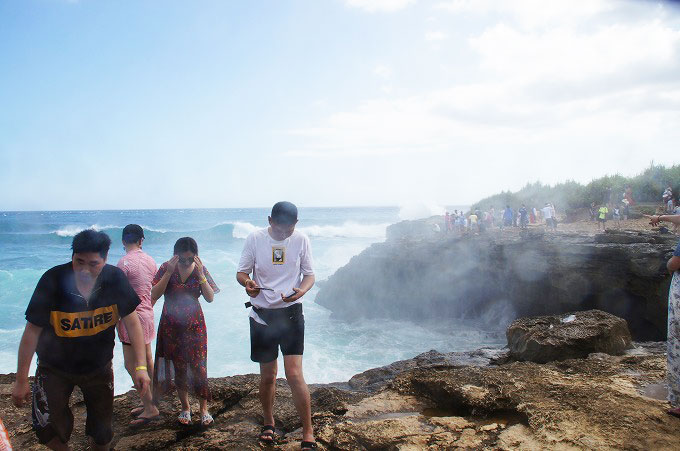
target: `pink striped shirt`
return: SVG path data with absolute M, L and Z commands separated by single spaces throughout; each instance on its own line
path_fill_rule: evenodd
M 154 313 L 151 298 L 151 293 L 152 281 L 157 269 L 154 259 L 140 249 L 137 249 L 127 253 L 118 261 L 117 265 L 126 275 L 130 284 L 139 297 L 141 301 L 136 310 L 143 328 L 146 343 L 150 343 L 153 339 L 155 335 L 154 320 Z M 119 321 L 119 338 L 124 342 L 129 343 L 129 339 L 123 323 Z

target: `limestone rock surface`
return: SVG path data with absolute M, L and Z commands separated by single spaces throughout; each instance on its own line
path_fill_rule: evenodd
M 605 312 L 597 310 L 589 310 L 558 315 L 524 318 L 514 321 L 507 330 L 508 345 L 510 352 L 510 357 L 516 360 L 544 363 L 552 361 L 579 358 L 585 358 L 592 353 L 603 353 L 615 355 L 621 355 L 626 350 L 632 348 L 632 339 L 625 320 Z
M 477 365 L 460 364 L 467 359 L 462 356 L 429 352 L 384 371 L 391 377 L 380 384 L 363 385 L 358 391 L 345 384 L 311 385 L 313 421 L 320 449 L 346 450 L 367 450 L 384 449 L 405 450 L 476 449 L 482 450 L 597 449 L 677 449 L 680 420 L 666 414 L 667 403 L 657 397 L 662 394 L 666 367 L 663 344 L 639 345 L 620 356 L 593 353 L 586 359 L 573 359 L 545 364 L 520 362 L 498 365 L 490 364 L 495 354 L 485 351 L 469 354 L 468 361 L 477 361 Z M 258 375 L 250 375 L 210 379 L 214 397 L 209 406 L 216 423 L 207 430 L 198 426 L 182 427 L 175 421 L 180 405 L 171 397 L 161 403 L 161 420 L 141 429 L 129 427 L 130 411 L 139 401 L 134 391 L 114 398 L 114 445 L 116 450 L 210 450 L 227 449 L 250 450 L 266 449 L 299 450 L 301 431 L 289 389 L 284 380 L 278 381 L 275 414 L 278 438 L 275 445 L 266 447 L 256 439 L 262 420 L 258 398 Z M 12 375 L 0 375 L 0 413 L 16 450 L 41 450 L 30 427 L 30 407 L 13 408 L 10 401 Z M 84 432 L 85 410 L 82 401 L 74 396 L 72 403 L 76 425 L 72 438 L 73 450 L 88 449 Z M 192 409 L 195 413 L 198 407 L 194 402 Z

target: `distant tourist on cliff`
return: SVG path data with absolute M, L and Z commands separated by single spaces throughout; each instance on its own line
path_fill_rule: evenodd
M 601 228 L 603 231 L 606 230 L 606 225 L 607 215 L 609 214 L 609 210 L 607 206 L 605 205 L 601 205 L 598 210 L 598 230 Z
M 520 228 L 525 229 L 527 228 L 529 220 L 528 216 L 529 216 L 528 210 L 524 204 L 522 204 L 519 210 L 520 224 Z
M 591 203 L 589 211 L 590 215 L 590 220 L 594 222 L 596 221 L 597 211 L 596 203 L 593 201 Z
M 680 418 L 680 271 L 680 243 L 674 253 L 667 263 L 667 269 L 672 275 L 671 285 L 669 290 L 668 303 L 667 354 L 667 377 L 669 389 L 668 398 L 671 407 L 667 412 L 672 415 Z M 669 222 L 675 225 L 680 225 L 680 216 L 674 215 L 657 215 L 651 216 L 645 215 L 646 218 L 650 219 L 650 224 L 655 226 L 662 222 Z
M 478 217 L 473 211 L 468 217 L 468 229 L 469 231 L 473 231 L 474 229 L 478 229 L 477 224 L 478 226 Z
M 546 226 L 552 229 L 552 230 L 556 230 L 556 223 L 554 219 L 554 212 L 553 208 L 550 203 L 546 203 L 542 210 L 541 210 Z
M 33 355 L 37 350 L 38 364 L 33 382 L 32 403 L 32 423 L 40 443 L 56 450 L 67 450 L 75 420 L 68 402 L 76 385 L 80 388 L 87 411 L 85 432 L 89 437 L 92 450 L 109 450 L 113 434 L 112 420 L 114 391 L 112 362 L 115 337 L 115 327 L 120 318 L 125 325 L 135 358 L 134 384 L 142 397 L 146 396 L 150 382 L 147 370 L 144 337 L 138 314 L 133 314 L 140 301 L 124 274 L 119 268 L 105 263 L 112 240 L 103 232 L 85 230 L 75 235 L 72 242 L 72 261 L 49 269 L 40 279 L 26 310 L 26 326 L 19 346 L 16 379 L 12 393 L 12 401 L 18 408 L 31 398 L 28 374 Z
M 669 185 L 665 190 L 662 195 L 662 199 L 664 206 L 664 207 L 667 211 L 669 201 L 672 201 L 673 193 L 672 194 L 672 189 Z
M 301 299 L 312 287 L 315 281 L 310 243 L 308 237 L 295 229 L 298 219 L 298 208 L 290 202 L 278 202 L 273 207 L 268 219 L 269 227 L 252 233 L 247 237 L 238 266 L 236 275 L 238 283 L 245 287 L 246 292 L 251 299 L 252 308 L 249 315 L 251 344 L 251 360 L 259 363 L 260 369 L 259 395 L 263 410 L 264 424 L 258 437 L 261 441 L 270 443 L 274 441 L 275 423 L 273 408 L 275 396 L 279 346 L 283 355 L 285 374 L 292 393 L 293 401 L 302 424 L 302 440 L 301 449 L 316 449 L 311 418 L 311 404 L 309 391 L 303 375 L 302 361 L 303 357 L 305 323 Z
M 158 329 L 154 377 L 153 381 L 155 401 L 175 388 L 182 408 L 176 420 L 183 425 L 192 424 L 191 411 L 188 396 L 189 392 L 199 398 L 200 424 L 207 427 L 213 423 L 213 418 L 207 408 L 207 402 L 211 400 L 211 394 L 207 376 L 207 330 L 203 313 L 199 300 L 201 296 L 208 302 L 213 302 L 215 293 L 220 291 L 198 254 L 198 245 L 192 237 L 182 237 L 177 240 L 174 246 L 172 258 L 160 266 L 152 282 L 151 298 L 157 300 L 164 295 L 164 303 Z
M 612 217 L 613 221 L 617 228 L 620 228 L 621 221 L 620 208 L 618 205 L 614 207 Z
M 503 226 L 508 227 L 512 226 L 513 216 L 513 212 L 510 206 L 506 204 L 506 208 L 504 209 L 503 216 Z
M 143 331 L 146 355 L 146 361 L 145 365 L 150 378 L 153 378 L 154 370 L 154 364 L 151 347 L 151 342 L 155 336 L 153 302 L 151 298 L 152 281 L 157 269 L 155 260 L 141 249 L 145 238 L 143 228 L 136 224 L 129 224 L 122 230 L 122 241 L 126 254 L 118 261 L 117 265 L 123 272 L 140 299 L 140 304 L 135 308 Z M 132 414 L 138 417 L 129 423 L 132 427 L 144 425 L 158 418 L 159 412 L 152 399 L 151 389 L 141 399 L 143 405 L 132 410 Z M 134 381 L 135 367 L 135 358 L 128 333 L 123 322 L 118 322 L 118 335 L 122 345 L 125 367 Z
M 629 203 L 628 199 L 625 198 L 622 200 L 623 208 L 623 218 L 624 220 L 628 220 L 630 213 L 630 201 Z
M 632 206 L 633 205 L 635 205 L 635 202 L 633 198 L 632 188 L 630 187 L 626 187 L 623 198 L 628 201 L 628 204 Z

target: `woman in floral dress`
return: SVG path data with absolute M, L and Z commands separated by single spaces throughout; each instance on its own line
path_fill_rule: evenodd
M 176 387 L 182 409 L 178 417 L 179 422 L 183 424 L 191 424 L 191 415 L 188 395 L 189 391 L 200 399 L 201 423 L 206 426 L 212 423 L 213 419 L 207 410 L 207 401 L 211 399 L 207 376 L 207 332 L 203 313 L 199 301 L 201 294 L 207 302 L 212 302 L 215 294 L 219 289 L 198 256 L 198 247 L 194 238 L 184 237 L 176 241 L 174 248 L 174 257 L 161 265 L 153 280 L 152 297 L 154 301 L 164 294 L 165 299 L 157 334 L 156 361 L 154 376 L 154 399 L 158 399 Z
M 669 388 L 668 397 L 671 407 L 667 412 L 672 415 L 680 418 L 680 271 L 680 243 L 673 255 L 667 263 L 667 269 L 672 275 L 671 285 L 669 290 L 668 305 L 667 357 L 667 379 Z M 680 215 L 653 215 L 655 216 L 645 216 L 650 219 L 650 224 L 656 225 L 663 221 L 670 222 L 677 225 L 680 224 Z

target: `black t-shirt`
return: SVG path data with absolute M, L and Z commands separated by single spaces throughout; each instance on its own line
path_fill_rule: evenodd
M 74 270 L 71 262 L 51 268 L 43 274 L 37 285 L 26 311 L 26 318 L 28 322 L 43 328 L 37 347 L 38 360 L 64 372 L 79 374 L 86 374 L 101 368 L 110 362 L 113 356 L 115 326 L 119 319 L 126 316 L 135 310 L 140 301 L 124 274 L 119 268 L 106 264 L 96 280 L 89 302 L 86 302 L 76 287 Z

